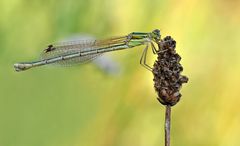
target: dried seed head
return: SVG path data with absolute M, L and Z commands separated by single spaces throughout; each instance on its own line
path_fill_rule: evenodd
M 183 70 L 183 68 L 180 63 L 181 57 L 177 54 L 175 49 L 176 45 L 176 41 L 174 40 L 169 36 L 168 36 L 161 40 L 158 44 L 159 49 L 158 53 L 158 57 L 154 64 L 152 72 L 153 72 L 154 78 L 153 80 L 155 89 L 158 94 L 158 101 L 164 105 L 170 105 L 172 106 L 176 104 L 180 99 L 181 95 L 179 91 L 183 83 L 187 83 L 188 82 L 188 78 L 186 76 L 180 75 Z

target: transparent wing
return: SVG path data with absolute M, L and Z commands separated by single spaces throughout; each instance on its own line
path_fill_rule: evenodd
M 67 55 L 89 51 L 95 50 L 100 48 L 111 47 L 111 45 L 113 45 L 124 42 L 126 38 L 126 36 L 122 37 L 117 37 L 105 40 L 97 40 L 99 41 L 93 40 L 86 40 L 74 41 L 62 42 L 50 45 L 42 52 L 40 57 L 41 57 L 42 60 L 54 58 Z M 70 66 L 76 64 L 80 64 L 85 63 L 92 60 L 101 55 L 103 54 L 101 53 L 95 53 L 97 54 L 92 54 L 69 59 L 65 60 L 61 60 L 54 63 L 52 64 L 63 66 Z
M 42 60 L 47 59 L 54 58 L 80 52 L 89 51 L 94 49 L 97 47 L 94 47 L 95 41 L 96 40 L 82 40 L 78 41 L 74 41 L 62 42 L 55 44 L 50 45 L 42 52 L 40 57 L 41 57 Z M 96 54 L 95 54 L 83 56 L 66 60 L 62 60 L 58 61 L 52 65 L 69 66 L 76 64 L 80 64 L 85 63 L 92 60 L 101 55 L 100 53 Z

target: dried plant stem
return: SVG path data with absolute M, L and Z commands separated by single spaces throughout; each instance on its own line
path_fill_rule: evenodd
M 165 118 L 165 146 L 170 146 L 170 126 L 171 122 L 170 124 L 171 120 L 171 106 L 170 105 L 166 105 Z

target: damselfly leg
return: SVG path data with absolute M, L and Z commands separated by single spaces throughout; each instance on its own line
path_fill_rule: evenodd
M 147 53 L 149 45 L 149 43 L 147 43 L 146 46 L 143 51 L 140 61 L 140 63 L 142 66 L 150 71 L 152 71 L 152 68 L 150 67 L 151 66 L 146 63 Z
M 153 42 L 150 42 L 151 44 L 153 54 L 157 54 L 158 50 L 156 48 Z

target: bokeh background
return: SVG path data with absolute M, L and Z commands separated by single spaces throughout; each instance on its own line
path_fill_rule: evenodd
M 49 43 L 80 34 L 90 34 L 97 38 L 105 38 L 113 36 L 124 35 L 134 31 L 148 32 L 160 28 L 163 36 L 170 35 L 177 41 L 177 52 L 182 56 L 183 74 L 190 78 L 189 83 L 184 85 L 181 91 L 182 95 L 181 101 L 172 109 L 172 117 L 171 142 L 173 146 L 235 146 L 240 145 L 239 137 L 240 133 L 240 97 L 240 50 L 239 46 L 240 36 L 240 1 L 236 0 L 152 0 L 67 0 L 0 0 L 0 146 L 157 146 L 164 145 L 164 107 L 157 102 L 152 80 L 153 77 L 151 73 L 139 65 L 139 61 L 143 47 L 139 47 L 134 49 L 108 53 L 109 57 L 119 65 L 120 73 L 110 74 L 100 68 L 94 63 L 66 68 L 54 67 L 42 67 L 19 73 L 14 71 L 13 64 L 20 61 L 29 61 L 38 59 L 40 53 Z M 157 56 L 149 54 L 148 59 L 149 63 L 153 63 Z

